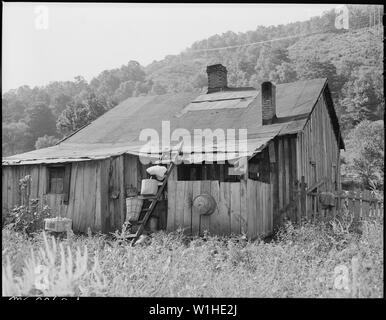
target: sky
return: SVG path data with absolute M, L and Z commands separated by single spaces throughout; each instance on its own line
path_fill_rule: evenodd
M 3 92 L 16 88 L 22 85 L 37 86 L 45 85 L 52 81 L 61 81 L 72 80 L 79 74 L 89 81 L 103 70 L 117 68 L 131 60 L 135 60 L 145 66 L 154 61 L 163 59 L 166 55 L 179 53 L 189 47 L 196 41 L 204 39 L 216 34 L 221 34 L 230 30 L 237 33 L 255 29 L 260 25 L 267 26 L 307 20 L 311 17 L 321 15 L 324 11 L 337 7 L 338 4 L 149 4 L 118 3 L 114 4 L 82 3 L 3 3 L 3 22 L 2 88 Z

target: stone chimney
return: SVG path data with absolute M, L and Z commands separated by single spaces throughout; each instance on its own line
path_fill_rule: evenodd
M 265 125 L 274 123 L 277 118 L 276 115 L 276 86 L 272 83 L 268 81 L 262 83 L 261 87 L 262 107 L 262 124 Z
M 218 92 L 216 91 L 221 91 L 227 88 L 227 68 L 220 64 L 216 64 L 214 65 L 207 66 L 208 82 L 208 89 L 207 93 Z

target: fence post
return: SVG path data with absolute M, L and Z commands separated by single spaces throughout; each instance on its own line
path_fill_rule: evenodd
M 355 199 L 355 192 L 350 190 L 347 196 L 347 208 L 350 213 L 350 214 L 354 214 L 354 210 L 355 202 L 354 197 Z M 354 216 L 354 221 L 355 219 L 355 214 Z
M 371 216 L 372 202 L 371 196 L 369 190 L 364 190 L 362 200 L 362 217 L 365 218 Z
M 330 211 L 332 219 L 335 218 L 336 214 L 337 203 L 337 199 L 334 193 L 334 205 L 331 209 Z
M 377 203 L 376 199 L 371 199 L 371 201 L 369 203 L 369 216 L 377 216 L 378 214 L 378 201 Z
M 361 201 L 360 196 L 361 198 L 361 193 L 359 190 L 355 193 L 354 198 L 355 196 L 354 203 L 354 219 L 357 221 L 361 220 L 360 219 Z
M 338 192 L 338 198 L 337 211 L 337 215 L 341 215 L 342 209 L 343 193 L 343 191 L 341 190 L 339 191 Z
M 370 205 L 369 216 L 378 216 L 378 202 L 376 201 L 374 201 L 373 205 L 371 202 Z

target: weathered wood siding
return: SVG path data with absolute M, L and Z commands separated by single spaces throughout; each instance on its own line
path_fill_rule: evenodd
M 47 205 L 51 208 L 52 216 L 58 216 L 67 217 L 73 220 L 73 230 L 79 232 L 87 232 L 89 227 L 93 232 L 97 231 L 110 232 L 121 228 L 126 214 L 126 189 L 131 186 L 136 188 L 140 191 L 142 179 L 146 177 L 146 169 L 149 165 L 140 164 L 139 157 L 127 154 L 102 160 L 75 162 L 71 163 L 71 173 L 68 204 L 63 204 L 64 194 L 49 194 L 47 184 L 47 165 L 28 165 L 2 166 L 2 215 L 16 206 L 28 203 L 28 200 L 22 198 L 18 181 L 27 175 L 31 175 L 31 182 L 28 193 L 30 199 L 40 199 L 40 206 Z
M 286 214 L 288 208 L 294 200 L 293 186 L 297 177 L 297 158 L 296 135 L 286 135 L 275 138 L 273 143 L 274 143 L 275 162 L 271 165 L 271 177 L 273 186 L 272 191 L 272 196 L 274 200 L 274 213 L 275 225 L 281 223 L 283 218 L 290 218 Z
M 49 198 L 53 198 L 47 204 L 56 211 L 56 216 L 59 212 L 57 211 L 61 209 L 61 215 L 73 219 L 73 231 L 87 232 L 88 228 L 94 232 L 100 230 L 102 222 L 101 219 L 102 210 L 100 204 L 100 177 L 102 169 L 101 165 L 101 161 L 87 161 L 83 162 L 76 162 L 72 163 L 71 174 L 69 201 L 68 205 L 60 204 L 60 201 L 63 197 L 63 195 L 49 195 Z
M 102 188 L 101 193 L 101 201 L 103 220 L 102 228 L 103 232 L 110 232 L 121 228 L 126 216 L 126 190 L 130 187 L 136 187 L 139 193 L 141 186 L 141 180 L 147 177 L 146 168 L 150 165 L 145 165 L 141 164 L 138 157 L 130 154 L 126 154 L 116 157 L 112 157 L 108 159 L 102 160 L 103 171 L 102 169 L 101 184 Z
M 19 181 L 27 175 L 31 175 L 31 179 L 32 179 L 29 192 L 31 198 L 40 198 L 45 192 L 46 178 L 46 174 L 45 167 L 37 165 L 38 166 L 2 166 L 2 210 L 3 216 L 8 210 L 12 210 L 16 205 L 21 205 L 23 200 L 21 197 Z
M 328 111 L 323 93 L 319 98 L 302 132 L 295 134 L 281 136 L 274 139 L 275 162 L 271 169 L 271 177 L 273 185 L 273 196 L 274 202 L 273 206 L 274 216 L 274 225 L 280 225 L 285 217 L 286 218 L 296 221 L 300 218 L 294 215 L 295 211 L 292 207 L 296 205 L 296 195 L 293 191 L 295 181 L 300 181 L 302 176 L 305 176 L 305 181 L 309 187 L 325 178 L 326 182 L 317 189 L 320 191 L 331 191 L 340 190 L 340 152 L 337 139 L 334 132 L 330 116 Z
M 299 133 L 296 144 L 299 151 L 297 154 L 297 177 L 300 181 L 301 176 L 305 176 L 305 182 L 310 186 L 324 178 L 326 179 L 326 183 L 319 188 L 320 191 L 329 191 L 340 190 L 340 151 L 337 138 L 334 133 L 331 119 L 329 115 L 324 96 L 322 94 L 318 100 L 314 109 L 302 133 Z
M 47 169 L 46 165 L 36 165 L 2 166 L 2 184 L 3 190 L 2 209 L 2 213 L 5 214 L 7 210 L 11 210 L 17 205 L 27 204 L 28 200 L 23 199 L 19 184 L 19 180 L 27 175 L 31 175 L 31 181 L 29 189 L 29 199 L 39 199 L 39 206 L 48 205 L 53 216 L 58 216 L 67 217 L 73 220 L 73 231 L 87 232 L 88 226 L 93 231 L 101 230 L 101 217 L 102 211 L 100 199 L 100 191 L 101 161 L 86 161 L 84 162 L 75 162 L 71 164 L 71 175 L 69 201 L 67 205 L 63 203 L 64 194 L 51 194 L 47 193 Z
M 172 231 L 182 228 L 187 234 L 202 234 L 206 230 L 215 235 L 228 235 L 232 233 L 237 234 L 245 232 L 249 238 L 271 234 L 273 223 L 272 216 L 271 185 L 250 179 L 239 182 L 221 182 L 217 180 L 177 181 L 176 176 L 170 175 L 168 182 L 168 205 L 167 230 Z M 193 200 L 198 194 L 207 193 L 213 196 L 217 204 L 215 212 L 210 215 L 199 215 L 191 204 Z

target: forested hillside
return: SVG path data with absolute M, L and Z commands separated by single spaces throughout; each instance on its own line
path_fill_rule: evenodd
M 147 66 L 142 66 L 134 60 L 118 68 L 104 71 L 88 82 L 80 75 L 72 81 L 56 81 L 40 87 L 23 86 L 2 94 L 2 144 L 3 156 L 15 154 L 52 145 L 65 136 L 87 124 L 128 97 L 186 91 L 204 91 L 207 84 L 206 65 L 220 62 L 228 68 L 228 85 L 233 86 L 258 86 L 264 80 L 269 79 L 277 83 L 283 83 L 320 77 L 328 77 L 336 109 L 340 118 L 348 151 L 343 156 L 343 167 L 344 173 L 369 184 L 383 185 L 383 163 L 379 164 L 379 157 L 383 155 L 383 112 L 384 108 L 383 85 L 383 31 L 375 18 L 371 20 L 373 6 L 349 6 L 350 30 L 339 30 L 334 27 L 336 15 L 331 11 L 307 21 L 267 27 L 259 26 L 254 30 L 243 33 L 228 32 L 198 41 L 179 55 L 168 56 Z M 358 132 L 362 135 L 378 135 L 370 147 L 366 139 L 358 147 Z M 363 123 L 372 125 L 368 131 Z M 215 48 L 230 47 L 226 49 Z

